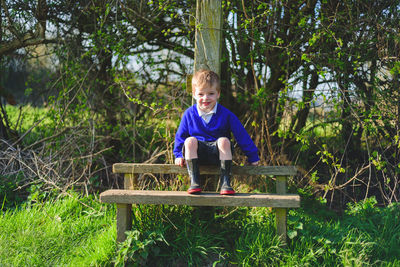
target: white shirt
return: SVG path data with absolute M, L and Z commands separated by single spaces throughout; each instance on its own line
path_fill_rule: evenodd
M 211 111 L 206 113 L 206 112 L 201 111 L 197 105 L 197 110 L 200 117 L 202 117 L 203 120 L 208 124 L 211 119 L 214 113 L 215 114 L 217 110 L 217 107 L 218 103 L 216 103 L 214 107 Z

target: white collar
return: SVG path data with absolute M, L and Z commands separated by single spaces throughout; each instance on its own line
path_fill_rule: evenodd
M 217 107 L 218 103 L 216 103 L 214 107 L 211 111 L 207 112 L 203 112 L 202 109 L 201 111 L 198 105 L 196 105 L 199 116 L 201 117 L 205 115 L 208 115 L 215 114 L 217 110 Z

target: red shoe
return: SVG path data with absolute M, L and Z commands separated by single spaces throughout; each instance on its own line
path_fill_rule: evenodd
M 203 190 L 200 188 L 190 188 L 186 191 L 190 194 L 196 194 L 201 192 Z
M 235 193 L 236 192 L 232 189 L 223 189 L 220 191 L 220 195 L 234 195 Z

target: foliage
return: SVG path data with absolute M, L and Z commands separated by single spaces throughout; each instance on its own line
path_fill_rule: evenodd
M 18 188 L 21 178 L 22 177 L 17 175 L 15 176 L 3 176 L 1 180 L 0 181 L 0 194 L 1 208 L 0 210 L 4 210 L 8 208 L 10 208 L 18 204 L 24 200 L 22 196 L 21 195 L 23 194 L 16 194 L 15 192 Z
M 156 232 L 146 232 L 143 234 L 137 230 L 127 232 L 127 236 L 125 241 L 120 244 L 115 261 L 115 266 L 123 266 L 130 262 L 137 266 L 144 266 L 149 255 L 151 255 L 157 258 L 160 250 L 157 245 L 157 242 L 162 242 L 166 243 L 162 233 Z

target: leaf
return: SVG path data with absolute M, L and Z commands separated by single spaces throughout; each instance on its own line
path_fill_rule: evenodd
M 298 234 L 297 231 L 293 230 L 289 231 L 288 232 L 288 238 L 291 239 L 295 238 L 297 235 Z
M 303 223 L 302 222 L 298 222 L 295 228 L 299 230 L 303 230 Z

